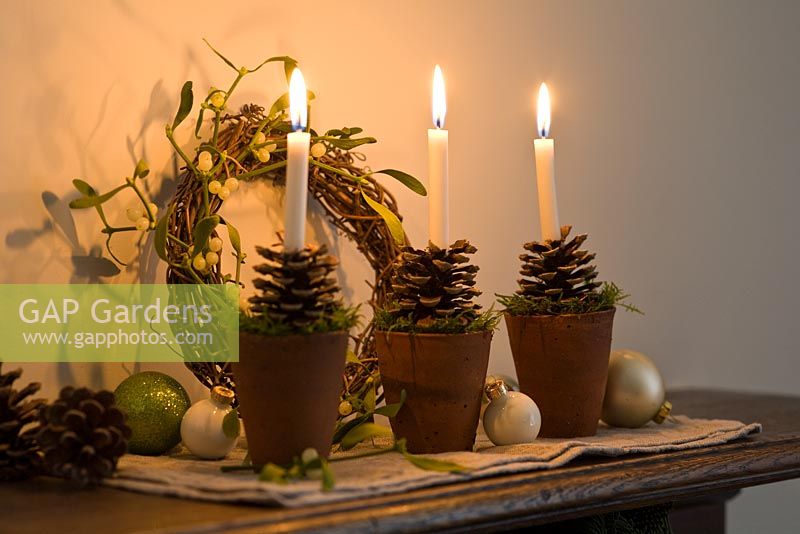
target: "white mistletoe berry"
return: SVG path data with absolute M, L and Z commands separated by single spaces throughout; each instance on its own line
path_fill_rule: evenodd
M 350 415 L 353 410 L 352 404 L 349 401 L 345 400 L 339 404 L 338 409 L 339 414 L 344 417 Z
M 214 237 L 209 240 L 209 249 L 214 252 L 219 252 L 222 248 L 223 246 L 223 242 L 221 238 L 217 237 Z
M 206 253 L 205 258 L 207 265 L 212 266 L 216 265 L 219 261 L 219 256 L 216 252 L 212 251 Z
M 213 167 L 213 163 L 211 155 L 208 151 L 202 151 L 198 156 L 198 161 L 197 168 L 202 172 L 207 172 Z
M 301 455 L 301 460 L 304 464 L 308 464 L 315 460 L 319 459 L 319 455 L 317 450 L 313 448 L 306 448 Z
M 221 200 L 225 200 L 228 199 L 231 193 L 229 189 L 227 187 L 223 186 L 222 186 L 216 194 Z
M 193 266 L 195 270 L 201 271 L 205 269 L 207 267 L 207 263 L 205 258 L 201 255 L 196 255 L 198 256 L 195 256 L 192 262 L 192 266 Z
M 217 91 L 211 96 L 209 100 L 212 106 L 218 109 L 222 108 L 225 102 L 225 94 L 221 91 Z
M 253 137 L 253 141 L 252 141 L 254 145 L 260 145 L 265 143 L 266 141 L 266 137 L 264 133 L 259 131 Z
M 137 220 L 135 225 L 137 230 L 143 231 L 149 229 L 150 225 L 150 220 L 146 217 L 142 217 Z
M 310 150 L 311 156 L 317 159 L 325 155 L 326 151 L 327 151 L 324 143 L 319 142 L 311 146 Z
M 226 180 L 224 184 L 224 188 L 225 186 L 231 193 L 236 192 L 239 188 L 239 182 L 236 178 L 232 177 Z
M 262 163 L 266 163 L 270 159 L 271 155 L 269 151 L 266 148 L 262 148 L 257 150 L 255 154 L 257 159 Z
M 143 211 L 139 207 L 135 208 L 128 208 L 126 211 L 126 215 L 129 221 L 136 222 L 144 216 Z
M 208 183 L 208 189 L 211 194 L 218 194 L 218 193 L 222 187 L 222 185 L 219 181 L 215 180 L 213 180 Z

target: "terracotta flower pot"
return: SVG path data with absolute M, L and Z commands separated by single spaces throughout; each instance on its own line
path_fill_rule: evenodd
M 408 394 L 405 403 L 395 418 L 390 419 L 395 436 L 406 439 L 408 450 L 414 453 L 435 453 L 453 451 L 472 450 L 474 444 L 481 406 L 482 391 L 488 365 L 492 332 L 457 334 L 413 334 L 397 332 L 376 332 L 376 342 L 382 382 L 388 404 L 398 402 L 404 388 Z
M 606 311 L 574 315 L 542 316 L 517 316 L 505 314 L 511 348 L 521 391 L 531 397 L 537 404 L 542 414 L 541 437 L 553 437 L 564 438 L 595 435 L 600 418 L 607 377 L 615 308 Z
M 348 340 L 347 332 L 336 332 L 305 335 L 263 336 L 240 332 L 240 362 L 232 363 L 240 404 L 239 408 L 244 422 L 249 451 L 254 467 L 260 467 L 267 463 L 286 464 L 308 447 L 314 448 L 323 456 L 328 456 L 335 426 Z

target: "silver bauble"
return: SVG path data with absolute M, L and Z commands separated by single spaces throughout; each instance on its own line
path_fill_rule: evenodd
M 609 362 L 608 378 L 601 419 L 610 426 L 630 428 L 639 428 L 651 420 L 661 423 L 669 412 L 670 404 L 665 401 L 665 387 L 661 376 L 655 364 L 644 354 L 632 350 L 624 349 L 612 351 Z

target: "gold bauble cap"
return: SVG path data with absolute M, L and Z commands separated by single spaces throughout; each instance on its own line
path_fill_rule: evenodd
M 508 388 L 505 383 L 501 378 L 490 383 L 485 386 L 485 392 L 490 401 L 498 400 L 497 399 L 508 394 Z
M 651 419 L 658 424 L 662 424 L 667 418 L 670 414 L 672 409 L 672 404 L 668 401 L 664 401 L 656 415 Z
M 227 406 L 232 404 L 235 397 L 234 392 L 230 389 L 223 386 L 218 385 L 213 387 L 210 394 L 211 400 L 223 405 Z

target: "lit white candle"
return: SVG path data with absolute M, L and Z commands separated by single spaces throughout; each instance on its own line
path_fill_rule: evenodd
M 292 252 L 302 249 L 305 245 L 305 222 L 306 222 L 310 134 L 304 131 L 307 121 L 307 110 L 306 87 L 302 74 L 299 69 L 295 68 L 291 76 L 289 89 L 290 101 L 290 115 L 293 131 L 287 135 L 286 195 L 285 194 L 284 224 L 285 230 L 284 245 L 286 252 Z
M 448 131 L 443 128 L 446 114 L 446 98 L 444 81 L 440 67 L 437 64 L 434 71 L 432 109 L 433 120 L 435 128 L 428 130 L 428 171 L 429 225 L 429 241 L 438 247 L 443 248 L 450 244 L 449 237 L 448 180 Z
M 554 141 L 548 138 L 551 120 L 551 112 L 550 97 L 546 84 L 542 83 L 539 91 L 537 109 L 537 130 L 541 138 L 534 141 L 535 157 L 541 231 L 543 240 L 556 240 L 561 238 L 558 211 L 555 181 L 554 162 Z

